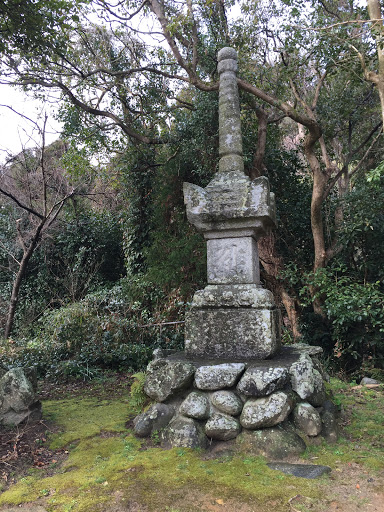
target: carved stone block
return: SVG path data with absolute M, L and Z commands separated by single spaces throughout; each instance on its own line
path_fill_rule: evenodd
M 257 309 L 241 308 L 216 308 L 212 309 L 200 308 L 193 308 L 186 314 L 185 341 L 185 353 L 190 356 L 231 359 L 267 359 L 276 354 L 280 348 L 280 312 L 276 309 Z
M 244 284 L 258 284 L 260 280 L 259 261 L 256 240 L 251 237 L 242 237 L 240 238 L 220 238 L 207 240 L 207 271 L 209 284 L 225 284 L 229 283 Z

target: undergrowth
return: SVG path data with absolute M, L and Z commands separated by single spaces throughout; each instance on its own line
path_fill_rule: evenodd
M 183 321 L 185 304 L 176 292 L 169 297 L 151 282 L 132 277 L 123 279 L 109 290 L 104 290 L 90 294 L 80 301 L 47 313 L 41 317 L 37 326 L 23 337 L 7 340 L 0 340 L 0 352 L 1 366 L 7 368 L 18 366 L 35 368 L 38 377 L 58 382 L 79 380 L 86 381 L 100 376 L 104 370 L 109 369 L 134 372 L 142 370 L 152 358 L 153 350 L 157 348 L 174 349 L 181 349 L 183 342 Z M 175 323 L 167 323 L 170 319 Z

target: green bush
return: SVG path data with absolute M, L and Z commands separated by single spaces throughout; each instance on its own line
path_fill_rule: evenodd
M 359 374 L 373 371 L 374 368 L 384 368 L 384 294 L 379 281 L 373 283 L 359 282 L 346 266 L 340 264 L 331 268 L 320 269 L 313 275 L 308 276 L 307 285 L 302 288 L 302 295 L 309 295 L 309 287 L 313 287 L 317 291 L 315 296 L 322 297 L 325 312 L 329 322 L 330 335 L 333 343 L 331 349 L 337 366 L 349 374 Z M 320 344 L 324 347 L 324 339 Z M 322 334 L 325 336 L 325 329 Z
M 39 329 L 35 329 L 35 336 L 30 339 L 21 339 L 11 344 L 5 340 L 1 347 L 3 364 L 9 367 L 17 365 L 34 367 L 40 377 L 56 380 L 87 379 L 97 376 L 100 369 L 110 369 L 130 371 L 142 370 L 148 364 L 155 348 L 177 349 L 182 347 L 183 334 L 178 325 L 162 326 L 161 324 L 173 315 L 182 319 L 183 305 L 174 310 L 174 306 L 166 308 L 167 298 L 161 290 L 153 284 L 137 277 L 123 280 L 109 290 L 103 290 L 90 294 L 81 301 L 47 313 L 39 319 Z

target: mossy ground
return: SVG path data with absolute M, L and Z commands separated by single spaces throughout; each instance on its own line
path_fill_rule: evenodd
M 149 444 L 135 438 L 126 426 L 127 422 L 137 411 L 129 393 L 107 399 L 103 396 L 78 396 L 43 401 L 44 416 L 54 421 L 59 427 L 59 431 L 52 435 L 49 441 L 53 449 L 63 448 L 68 452 L 66 460 L 48 473 L 45 469 L 31 469 L 29 474 L 0 495 L 0 507 L 32 502 L 39 503 L 48 511 L 68 512 L 119 511 L 167 511 L 180 512 L 215 511 L 258 512 L 272 510 L 276 512 L 291 510 L 330 510 L 333 502 L 340 503 L 344 499 L 349 508 L 339 510 L 363 510 L 374 494 L 380 493 L 378 486 L 384 474 L 384 393 L 382 389 L 354 389 L 335 380 L 332 384 L 336 400 L 346 411 L 344 419 L 345 435 L 336 446 L 324 444 L 309 449 L 304 457 L 308 462 L 332 466 L 332 473 L 317 480 L 307 480 L 286 475 L 268 468 L 265 459 L 244 455 L 210 460 L 204 453 L 186 449 L 163 450 L 156 446 L 156 435 Z

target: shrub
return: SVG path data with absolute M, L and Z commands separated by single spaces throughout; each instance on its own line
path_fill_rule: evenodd
M 152 284 L 138 278 L 132 279 L 130 287 L 126 278 L 110 289 L 99 291 L 88 295 L 81 301 L 47 313 L 39 319 L 39 328 L 35 330 L 33 339 L 21 339 L 14 343 L 2 342 L 3 364 L 9 367 L 17 365 L 35 367 L 39 376 L 56 380 L 87 379 L 95 377 L 101 369 L 136 371 L 143 369 L 151 359 L 153 350 L 157 348 L 181 348 L 184 334 L 175 326 L 162 326 L 161 323 L 173 316 L 181 318 L 183 305 L 177 306 L 173 305 L 171 308 L 163 307 L 167 300 L 162 291 Z
M 377 368 L 383 368 L 384 364 L 384 294 L 380 286 L 380 281 L 372 283 L 359 282 L 355 276 L 349 272 L 346 266 L 340 264 L 331 268 L 319 269 L 314 275 L 308 276 L 308 283 L 302 290 L 302 294 L 306 294 L 311 286 L 316 289 L 316 296 L 322 296 L 325 311 L 329 322 L 330 332 L 333 343 L 331 348 L 337 362 L 337 366 L 347 373 L 359 373 L 361 368 L 365 372 Z

